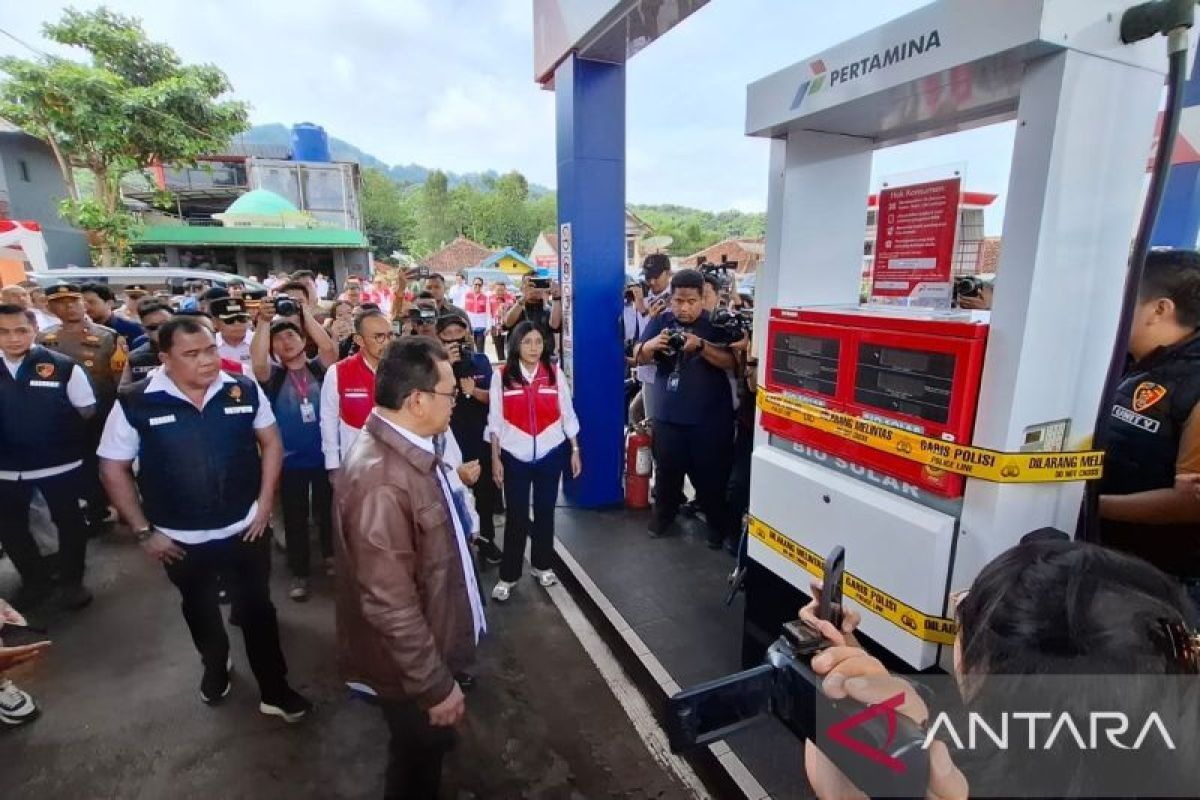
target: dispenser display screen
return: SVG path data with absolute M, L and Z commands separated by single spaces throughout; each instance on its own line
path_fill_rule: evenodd
M 935 353 L 871 344 L 860 344 L 855 388 L 855 401 L 880 410 L 902 413 L 945 425 L 950 419 L 952 386 L 957 357 L 947 353 Z
M 840 342 L 835 339 L 787 333 L 777 333 L 773 339 L 772 381 L 779 385 L 831 396 L 836 394 Z

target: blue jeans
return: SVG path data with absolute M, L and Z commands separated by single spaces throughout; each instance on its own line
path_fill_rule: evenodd
M 503 556 L 500 572 L 500 579 L 507 582 L 516 582 L 521 576 L 527 537 L 532 540 L 530 560 L 533 568 L 539 570 L 551 570 L 553 555 L 554 515 L 560 483 L 569 446 L 564 443 L 536 462 L 522 462 L 503 450 L 501 456 L 504 472 L 504 487 L 506 510 Z M 532 492 L 532 525 L 530 519 L 530 500 Z

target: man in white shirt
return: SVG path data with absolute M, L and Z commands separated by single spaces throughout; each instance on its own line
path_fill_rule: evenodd
M 465 298 L 470 289 L 465 272 L 459 272 L 456 276 L 454 286 L 448 290 L 447 296 L 451 304 L 460 308 L 463 307 Z
M 329 294 L 329 281 L 323 273 L 317 273 L 315 280 L 315 286 L 318 300 L 324 300 L 328 298 Z
M 0 372 L 0 541 L 23 580 L 17 605 L 29 611 L 53 595 L 56 606 L 73 609 L 85 607 L 93 597 L 82 584 L 86 560 L 87 526 L 79 501 L 86 489 L 82 467 L 88 436 L 84 422 L 95 414 L 96 399 L 86 372 L 69 357 L 34 344 L 36 330 L 32 312 L 13 304 L 0 304 L 0 348 L 5 366 Z M 60 587 L 53 589 L 50 573 L 30 532 L 30 507 L 35 489 L 43 495 L 59 534 Z
M 241 363 L 244 372 L 248 374 L 251 363 L 250 342 L 250 314 L 243 300 L 231 298 L 223 298 L 212 301 L 210 308 L 217 332 L 217 345 L 220 356 L 228 361 Z
M 283 447 L 268 400 L 254 380 L 222 371 L 212 330 L 193 317 L 175 317 L 158 330 L 162 368 L 122 391 L 107 421 L 100 445 L 101 475 L 111 499 L 149 557 L 161 563 L 181 594 L 183 614 L 205 668 L 199 691 L 204 703 L 216 704 L 230 692 L 229 642 L 218 606 L 217 579 L 229 590 L 261 696 L 259 711 L 295 723 L 311 709 L 311 704 L 288 685 L 275 610 L 269 594 L 270 555 L 268 529 L 283 458 Z M 140 461 L 136 484 L 132 465 L 135 459 Z

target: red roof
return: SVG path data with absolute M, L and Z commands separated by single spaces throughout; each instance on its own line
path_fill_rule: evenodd
M 988 207 L 997 199 L 998 195 L 986 193 L 963 191 L 961 197 L 961 202 L 963 205 Z M 878 204 L 878 197 L 875 193 L 868 197 L 868 208 L 875 208 Z
M 425 266 L 435 272 L 448 276 L 454 275 L 463 270 L 476 266 L 492 255 L 494 251 L 460 235 L 452 242 L 420 262 L 421 266 Z

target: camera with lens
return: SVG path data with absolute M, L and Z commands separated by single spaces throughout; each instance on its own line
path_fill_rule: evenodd
M 665 726 L 673 753 L 689 752 L 721 740 L 771 715 L 801 740 L 809 740 L 869 797 L 925 797 L 929 776 L 929 757 L 923 746 L 926 732 L 890 704 L 897 698 L 872 706 L 864 706 L 849 698 L 834 700 L 822 691 L 822 679 L 811 667 L 813 657 L 834 644 L 800 619 L 784 624 L 780 637 L 768 648 L 764 664 L 742 672 L 711 680 L 673 695 L 666 704 Z M 845 553 L 840 545 L 831 552 L 824 565 L 824 586 L 815 616 L 840 628 Z M 842 733 L 852 727 L 853 735 Z
M 464 338 L 456 342 L 448 343 L 451 346 L 457 346 L 459 356 L 458 360 L 452 363 L 452 368 L 455 378 L 458 379 L 473 377 L 474 373 L 474 367 L 473 362 L 474 350 L 471 342 L 469 338 Z
M 438 310 L 424 306 L 413 306 L 408 313 L 408 320 L 415 326 L 419 327 L 432 325 L 436 324 L 438 316 Z
M 723 257 L 720 263 L 704 262 L 697 267 L 702 273 L 714 275 L 718 282 L 722 293 L 727 293 L 732 286 L 739 262 L 735 261 L 730 261 Z
M 635 302 L 635 297 L 634 290 L 640 287 L 644 298 L 649 292 L 648 284 L 639 281 L 628 284 L 624 292 L 624 299 L 626 303 L 631 303 Z
M 296 301 L 289 297 L 285 296 L 274 297 L 274 307 L 277 315 L 285 317 L 299 316 L 301 313 L 301 307 Z
M 678 326 L 674 326 L 663 330 L 667 335 L 667 343 L 665 347 L 656 354 L 661 361 L 672 361 L 680 357 L 686 344 L 687 331 L 683 328 Z
M 753 312 L 742 310 L 736 311 L 726 308 L 719 308 L 710 316 L 710 321 L 713 326 L 727 332 L 730 336 L 732 341 L 739 341 L 745 336 L 749 334 L 753 327 Z
M 954 287 L 954 294 L 956 298 L 964 297 L 971 298 L 975 298 L 980 297 L 986 284 L 985 281 L 977 276 L 971 275 L 959 277 L 955 280 Z

